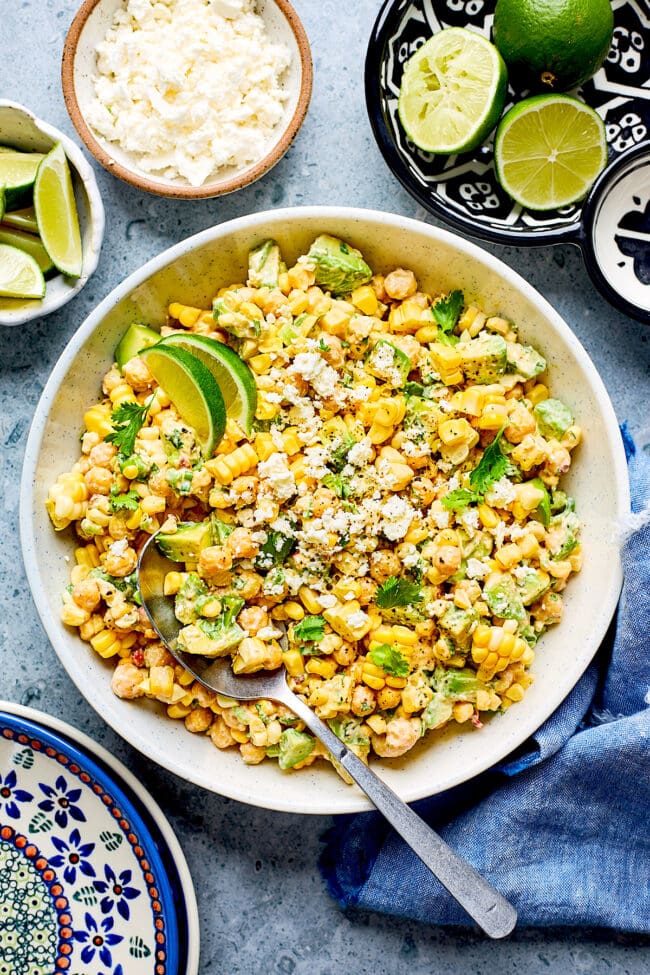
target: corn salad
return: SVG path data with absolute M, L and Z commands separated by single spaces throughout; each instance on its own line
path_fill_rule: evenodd
M 515 323 L 465 301 L 461 292 L 426 293 L 408 268 L 375 275 L 353 247 L 324 235 L 289 269 L 272 240 L 253 251 L 247 280 L 219 290 L 212 310 L 171 303 L 161 334 L 185 329 L 233 346 L 255 375 L 257 401 L 254 428 L 248 437 L 231 418 L 214 456 L 202 458 L 193 435 L 138 355 L 104 375 L 101 400 L 85 413 L 80 460 L 50 488 L 47 505 L 54 528 L 75 530 L 75 562 L 61 615 L 99 655 L 115 662 L 112 689 L 122 699 L 153 698 L 193 733 L 207 735 L 218 749 L 238 748 L 246 764 L 277 758 L 282 769 L 300 768 L 329 756 L 287 709 L 272 702 L 237 703 L 206 690 L 170 656 L 153 631 L 139 602 L 134 573 L 138 551 L 147 536 L 161 529 L 169 545 L 190 537 L 192 543 L 164 584 L 183 626 L 179 642 L 190 652 L 212 656 L 230 654 L 237 674 L 285 666 L 291 686 L 359 756 L 400 757 L 429 732 L 452 722 L 480 727 L 485 716 L 504 711 L 525 696 L 538 637 L 562 617 L 562 590 L 581 564 L 580 527 L 572 499 L 558 486 L 582 435 L 567 407 L 550 394 L 543 355 L 519 341 Z M 111 441 L 116 410 L 123 404 L 149 405 L 128 456 Z M 279 621 L 287 628 L 288 648 L 281 649 Z

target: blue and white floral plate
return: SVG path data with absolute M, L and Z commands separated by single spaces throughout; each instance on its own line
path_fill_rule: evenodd
M 0 701 L 0 975 L 195 975 L 198 970 L 198 920 L 194 891 L 185 858 L 160 808 L 127 769 L 85 735 L 43 713 Z
M 384 0 L 369 39 L 365 66 L 365 89 L 368 114 L 377 144 L 392 172 L 423 207 L 464 233 L 502 244 L 525 245 L 571 242 L 581 247 L 592 280 L 606 298 L 632 316 L 650 323 L 650 178 L 650 0 L 613 0 L 615 25 L 612 46 L 603 67 L 579 90 L 580 97 L 599 112 L 606 126 L 610 164 L 584 202 L 544 213 L 529 211 L 514 203 L 500 186 L 494 172 L 492 138 L 473 152 L 452 156 L 436 156 L 419 150 L 407 137 L 398 119 L 397 103 L 404 66 L 410 57 L 432 34 L 448 26 L 463 26 L 490 37 L 496 0 Z M 526 93 L 510 90 L 507 107 Z

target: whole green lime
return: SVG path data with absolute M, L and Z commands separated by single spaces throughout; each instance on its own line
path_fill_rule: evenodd
M 610 0 L 497 0 L 494 17 L 493 36 L 494 42 L 514 76 L 518 75 L 535 89 L 558 92 L 566 91 L 581 85 L 597 71 L 607 55 L 611 44 L 613 31 L 613 14 Z

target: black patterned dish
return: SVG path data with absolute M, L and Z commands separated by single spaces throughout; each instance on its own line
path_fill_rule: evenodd
M 435 32 L 447 26 L 466 26 L 490 38 L 495 0 L 386 0 L 379 14 L 368 45 L 365 80 L 368 112 L 378 145 L 393 172 L 422 205 L 458 228 L 486 239 L 503 243 L 530 244 L 571 239 L 580 225 L 581 204 L 546 213 L 526 211 L 508 197 L 496 181 L 492 160 L 492 141 L 471 153 L 448 157 L 436 156 L 420 151 L 407 139 L 397 117 L 397 102 L 404 65 L 410 56 Z M 613 3 L 616 23 L 612 49 L 605 64 L 580 92 L 585 101 L 597 110 L 606 123 L 611 162 L 625 150 L 649 137 L 650 129 L 650 4 L 645 0 L 619 0 Z M 511 88 L 507 108 L 515 99 Z

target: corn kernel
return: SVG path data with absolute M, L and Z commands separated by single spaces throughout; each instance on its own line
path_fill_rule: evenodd
M 323 659 L 316 657 L 312 657 L 305 666 L 305 670 L 310 674 L 314 674 L 322 677 L 325 679 L 331 679 L 337 671 L 337 664 L 335 660 L 329 659 Z

